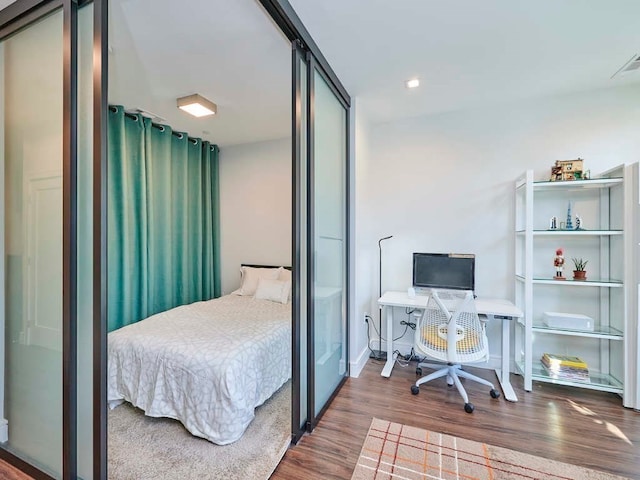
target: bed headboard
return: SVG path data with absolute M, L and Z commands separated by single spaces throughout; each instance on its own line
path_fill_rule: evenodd
M 274 268 L 276 269 L 281 267 L 286 269 L 291 271 L 292 267 L 290 266 L 279 266 L 269 265 L 251 264 L 241 264 L 241 268 L 243 266 L 255 268 Z

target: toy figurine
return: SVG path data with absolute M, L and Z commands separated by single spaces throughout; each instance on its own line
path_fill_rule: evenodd
M 575 217 L 575 229 L 578 230 L 583 230 L 584 228 L 583 222 L 581 217 L 577 215 Z
M 556 216 L 553 216 L 552 218 L 551 216 L 549 230 L 557 230 L 558 226 L 557 225 L 558 220 Z
M 567 279 L 563 275 L 563 268 L 565 260 L 563 254 L 562 248 L 558 248 L 556 251 L 556 254 L 554 258 L 554 265 L 556 272 L 554 278 L 556 280 L 563 280 Z

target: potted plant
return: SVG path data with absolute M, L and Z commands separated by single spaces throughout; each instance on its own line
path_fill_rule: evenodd
M 581 258 L 572 258 L 575 268 L 573 271 L 574 276 L 573 277 L 574 280 L 586 280 L 586 272 L 585 268 L 588 261 L 586 261 Z

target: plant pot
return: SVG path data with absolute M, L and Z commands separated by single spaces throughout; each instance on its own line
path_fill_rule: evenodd
M 578 271 L 579 270 L 574 270 L 573 273 L 574 276 L 573 277 L 574 280 L 586 280 L 586 271 L 582 270 Z

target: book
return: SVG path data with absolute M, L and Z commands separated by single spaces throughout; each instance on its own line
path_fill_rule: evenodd
M 587 369 L 576 369 L 570 368 L 562 370 L 553 369 L 549 367 L 543 363 L 543 367 L 546 371 L 550 378 L 561 380 L 568 380 L 586 382 L 590 382 L 590 377 Z
M 556 354 L 544 353 L 541 358 L 541 362 L 544 368 L 550 377 L 556 379 L 583 381 L 590 382 L 588 366 L 583 360 L 575 356 L 560 355 Z
M 588 369 L 587 363 L 583 361 L 583 360 L 576 356 L 561 355 L 548 353 L 544 353 L 542 357 L 542 361 L 548 365 L 553 366 L 557 366 L 572 367 Z

